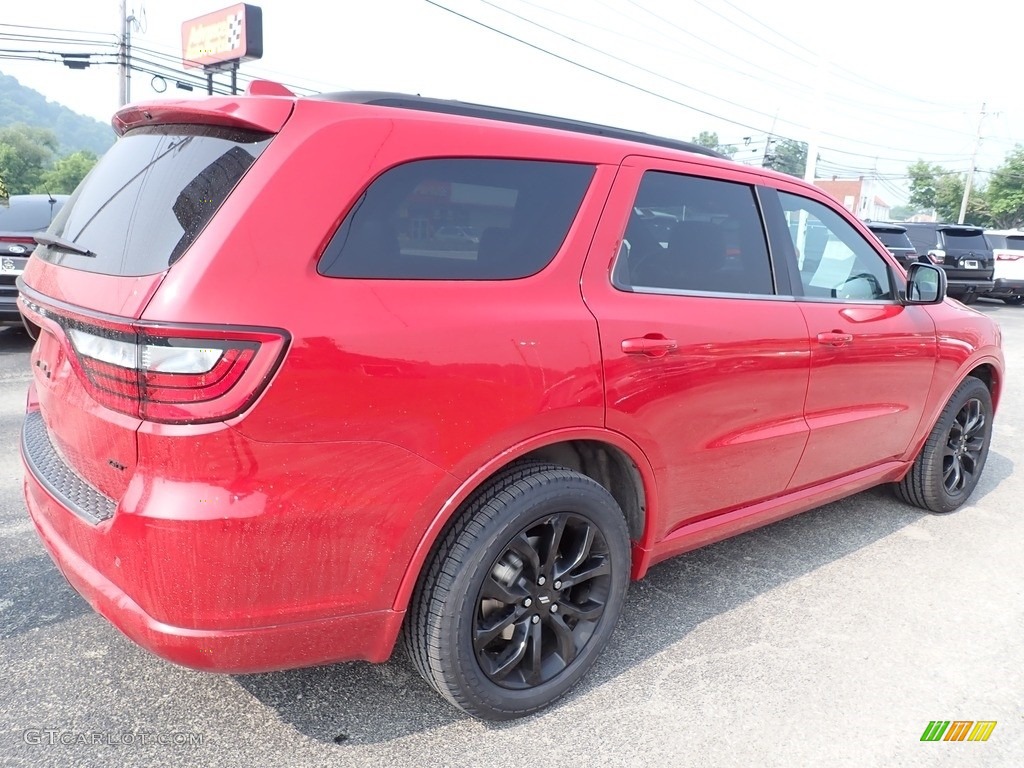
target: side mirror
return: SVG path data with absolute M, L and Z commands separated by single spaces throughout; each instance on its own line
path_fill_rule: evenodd
M 935 265 L 916 262 L 910 265 L 907 272 L 907 284 L 903 303 L 909 305 L 928 305 L 941 303 L 945 297 L 947 289 L 947 278 L 945 270 Z

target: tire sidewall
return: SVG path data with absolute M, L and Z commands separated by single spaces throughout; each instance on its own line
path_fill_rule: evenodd
M 973 377 L 968 377 L 957 389 L 947 405 L 937 426 L 941 433 L 942 439 L 936 443 L 935 455 L 931 457 L 931 475 L 932 489 L 941 503 L 941 512 L 945 513 L 954 511 L 964 504 L 975 490 L 986 465 L 991 442 L 993 422 L 993 410 L 990 392 L 983 382 Z M 948 436 L 957 415 L 967 402 L 972 399 L 978 399 L 981 403 L 985 414 L 984 443 L 972 483 L 957 494 L 950 494 L 944 486 L 942 474 L 943 451 L 948 440 Z
M 609 493 L 588 478 L 576 475 L 557 482 L 550 482 L 501 506 L 499 514 L 485 525 L 484 530 L 476 539 L 478 550 L 473 561 L 462 563 L 452 585 L 452 593 L 457 597 L 446 605 L 442 621 L 443 631 L 455 640 L 450 646 L 454 655 L 452 671 L 457 679 L 457 687 L 473 698 L 482 715 L 494 719 L 517 717 L 548 705 L 571 689 L 587 672 L 606 644 L 617 622 L 627 589 L 630 564 L 629 540 L 624 518 Z M 480 668 L 472 641 L 477 609 L 477 596 L 492 564 L 516 535 L 545 518 L 560 512 L 568 512 L 582 517 L 600 529 L 608 546 L 612 569 L 605 611 L 592 636 L 571 664 L 553 679 L 533 688 L 520 690 L 505 688 L 491 681 Z

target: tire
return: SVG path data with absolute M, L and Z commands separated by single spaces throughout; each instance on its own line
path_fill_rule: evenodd
M 451 528 L 435 548 L 413 596 L 402 633 L 406 650 L 421 674 L 443 697 L 475 718 L 505 720 L 526 715 L 546 707 L 568 692 L 588 671 L 608 641 L 622 609 L 630 571 L 630 545 L 627 527 L 620 508 L 607 490 L 586 476 L 556 465 L 534 462 L 515 464 L 500 473 L 469 500 Z
M 1013 296 L 1009 297 L 1004 297 L 1003 300 L 1006 304 L 1014 306 L 1019 306 L 1024 303 L 1024 296 Z
M 959 297 L 958 298 L 960 302 L 966 305 L 970 305 L 976 303 L 979 297 L 978 293 L 967 293 Z
M 955 390 L 928 437 L 922 450 L 904 479 L 894 486 L 897 496 L 905 502 L 938 514 L 953 512 L 969 498 L 979 479 L 986 463 L 991 438 L 993 410 L 990 392 L 981 380 L 969 376 Z

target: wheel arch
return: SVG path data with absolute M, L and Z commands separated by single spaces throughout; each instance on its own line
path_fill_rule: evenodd
M 625 517 L 633 551 L 632 578 L 640 578 L 649 565 L 650 538 L 655 528 L 652 521 L 657 508 L 654 470 L 639 447 L 618 433 L 598 429 L 558 431 L 525 441 L 493 458 L 462 482 L 453 494 L 447 499 L 426 529 L 407 567 L 398 589 L 393 608 L 404 612 L 432 552 L 467 500 L 497 474 L 515 462 L 533 459 L 563 466 L 590 477 L 608 490 L 619 505 Z

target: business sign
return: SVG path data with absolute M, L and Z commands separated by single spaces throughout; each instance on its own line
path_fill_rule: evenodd
M 262 8 L 249 4 L 241 3 L 182 23 L 182 39 L 183 65 L 187 68 L 216 68 L 221 65 L 261 58 L 263 51 L 262 28 Z

